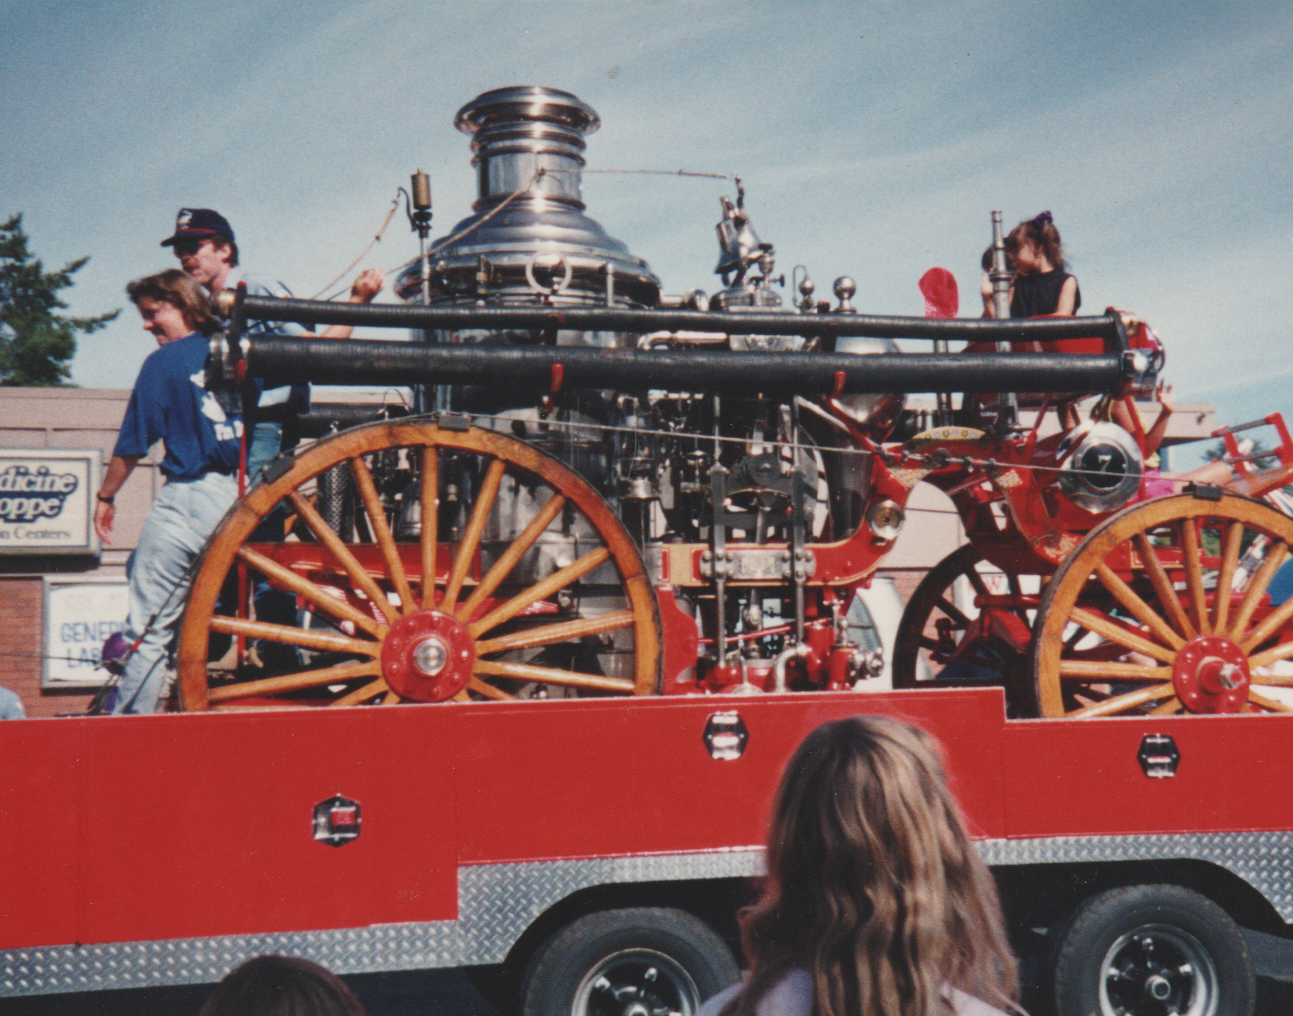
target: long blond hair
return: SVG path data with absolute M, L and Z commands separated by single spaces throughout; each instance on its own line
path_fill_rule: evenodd
M 741 914 L 742 940 L 753 971 L 744 989 L 724 1011 L 735 1016 L 753 1016 L 762 997 L 792 968 L 804 968 L 813 978 L 817 1016 L 931 1016 L 952 1011 L 944 992 L 951 986 L 999 1006 L 1012 1007 L 1018 985 L 993 879 L 968 838 L 946 781 L 934 740 L 923 731 L 888 717 L 857 717 L 825 723 L 806 738 L 787 765 L 774 802 L 767 852 L 768 875 L 760 901 Z

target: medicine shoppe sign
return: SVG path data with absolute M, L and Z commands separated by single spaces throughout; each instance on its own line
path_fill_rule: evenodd
M 35 555 L 58 554 L 97 555 L 100 547 L 93 526 L 93 496 L 99 481 L 102 455 L 98 450 L 68 451 L 41 450 L 27 451 L 2 450 L 0 454 L 0 555 Z

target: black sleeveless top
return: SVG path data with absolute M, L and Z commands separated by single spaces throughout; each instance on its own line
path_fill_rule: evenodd
M 1073 276 L 1059 269 L 1044 273 L 1032 273 L 1016 277 L 1013 284 L 1014 292 L 1010 309 L 1012 318 L 1023 318 L 1056 313 L 1061 290 L 1066 280 Z M 1080 308 L 1080 289 L 1075 293 L 1074 314 Z

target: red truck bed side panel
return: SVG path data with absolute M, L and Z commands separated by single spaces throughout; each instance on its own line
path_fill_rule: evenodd
M 1216 717 L 1111 718 L 1068 721 L 1013 721 L 1007 724 L 1002 738 L 1005 772 L 1009 774 L 1008 833 L 1009 837 L 1086 836 L 1110 834 L 1293 830 L 1293 717 L 1269 714 Z M 1181 754 L 1175 777 L 1148 779 L 1137 758 L 1143 736 L 1149 734 L 1170 735 Z

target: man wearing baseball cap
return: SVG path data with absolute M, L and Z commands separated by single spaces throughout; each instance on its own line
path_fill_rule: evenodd
M 245 283 L 248 295 L 291 298 L 291 292 L 280 282 L 243 271 L 239 266 L 239 254 L 232 227 L 224 216 L 209 208 L 182 208 L 177 215 L 174 234 L 160 243 L 173 248 L 182 268 L 212 295 Z M 309 407 L 309 387 L 301 384 L 263 390 L 252 416 L 254 422 L 248 448 L 248 476 L 254 481 L 263 467 L 281 452 L 283 424 Z M 384 272 L 374 267 L 361 273 L 352 286 L 349 300 L 353 303 L 368 303 L 379 293 L 384 283 Z M 262 322 L 254 322 L 247 330 L 251 333 L 269 333 L 308 337 L 314 335 L 296 322 Z M 332 325 L 321 334 L 325 338 L 348 339 L 353 329 L 349 326 Z
M 222 214 L 207 208 L 182 208 L 177 215 L 174 234 L 161 242 L 173 248 L 183 270 L 213 295 L 245 283 L 247 295 L 291 298 L 291 292 L 280 282 L 243 271 L 239 266 L 239 254 L 232 227 Z M 309 388 L 306 383 L 263 389 L 256 406 L 246 413 L 250 420 L 246 465 L 249 482 L 254 484 L 265 467 L 284 450 L 284 428 L 309 406 Z M 258 619 L 291 625 L 296 617 L 294 596 L 274 589 L 259 574 L 253 578 L 253 598 Z M 385 273 L 375 267 L 361 273 L 352 286 L 349 299 L 353 303 L 368 303 L 382 290 Z M 315 335 L 296 322 L 258 322 L 251 323 L 248 333 L 270 333 L 304 337 Z M 264 664 L 280 664 L 294 669 L 295 653 L 288 647 L 271 643 L 255 646 Z M 281 539 L 285 510 L 279 508 L 262 522 L 256 537 L 270 540 Z M 349 326 L 331 325 L 321 333 L 324 338 L 348 339 L 353 329 Z M 266 653 L 277 658 L 266 660 Z

